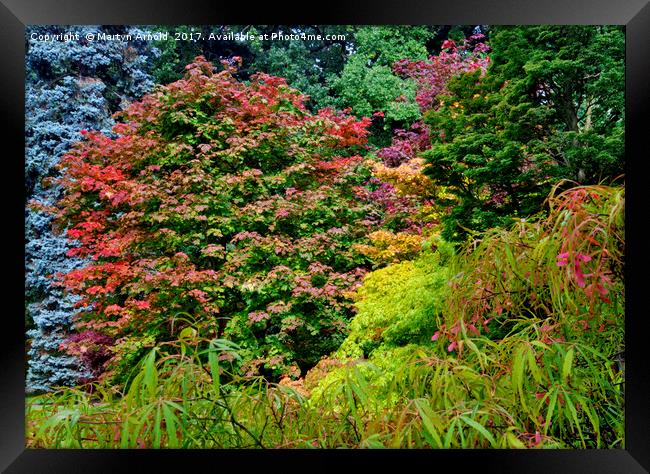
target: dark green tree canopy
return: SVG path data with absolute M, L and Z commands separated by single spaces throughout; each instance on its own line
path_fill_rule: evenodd
M 430 166 L 426 171 L 438 184 L 451 185 L 460 201 L 447 218 L 446 238 L 463 239 L 469 230 L 481 230 L 512 222 L 512 217 L 524 217 L 538 210 L 552 183 L 564 179 L 583 184 L 609 183 L 624 172 L 624 34 L 620 27 L 562 26 L 537 26 L 533 27 L 495 27 L 491 33 L 491 66 L 483 78 L 476 73 L 457 78 L 449 84 L 450 95 L 441 99 L 443 105 L 425 114 L 426 122 L 432 129 L 432 149 L 425 154 Z

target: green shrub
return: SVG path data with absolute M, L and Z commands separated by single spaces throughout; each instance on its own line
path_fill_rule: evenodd
M 393 347 L 403 346 L 410 343 L 426 343 L 437 328 L 439 315 L 443 306 L 448 288 L 447 283 L 450 276 L 445 264 L 453 251 L 449 245 L 441 241 L 436 251 L 424 251 L 414 260 L 391 265 L 368 274 L 358 291 L 355 305 L 358 312 L 350 324 L 350 333 L 337 352 L 339 356 L 356 357 L 367 357 L 380 346 Z
M 436 337 L 448 351 L 462 351 L 466 340 L 484 333 L 495 339 L 488 323 L 507 324 L 511 333 L 533 327 L 540 333 L 540 340 L 545 343 L 572 341 L 581 342 L 612 356 L 623 349 L 624 309 L 623 257 L 625 248 L 624 231 L 624 189 L 620 187 L 583 186 L 569 189 L 557 195 L 551 194 L 548 201 L 549 211 L 527 220 L 519 220 L 509 229 L 494 229 L 482 235 L 452 261 L 452 290 L 445 306 L 444 321 Z

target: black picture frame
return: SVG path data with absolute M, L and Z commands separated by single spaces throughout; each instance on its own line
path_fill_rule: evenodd
M 346 468 L 368 470 L 397 464 L 409 469 L 491 472 L 552 473 L 650 473 L 650 384 L 648 355 L 643 328 L 645 272 L 649 269 L 643 246 L 644 199 L 643 168 L 648 156 L 643 118 L 650 105 L 650 5 L 647 0 L 457 0 L 438 1 L 404 0 L 366 2 L 326 1 L 306 11 L 307 4 L 282 3 L 250 4 L 186 0 L 176 3 L 124 0 L 0 0 L 0 128 L 7 133 L 0 151 L 7 181 L 1 185 L 3 196 L 3 230 L 18 234 L 3 244 L 5 282 L 2 287 L 11 304 L 4 312 L 0 361 L 0 470 L 7 473 L 74 472 L 177 472 L 200 463 L 211 470 L 235 468 L 240 469 L 293 470 L 317 467 L 327 470 Z M 626 385 L 625 450 L 440 450 L 268 451 L 264 452 L 207 450 L 25 450 L 24 424 L 25 380 L 24 318 L 20 300 L 24 290 L 24 197 L 22 179 L 24 172 L 24 79 L 25 25 L 34 24 L 244 24 L 613 24 L 626 25 L 626 191 L 628 204 L 626 212 Z

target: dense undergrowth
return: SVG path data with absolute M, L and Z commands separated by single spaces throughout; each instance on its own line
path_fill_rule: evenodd
M 623 348 L 623 315 L 624 193 L 621 187 L 585 186 L 571 188 L 548 198 L 548 211 L 506 229 L 487 232 L 465 249 L 456 250 L 434 237 L 418 257 L 371 272 L 356 295 L 357 312 L 348 336 L 337 352 L 322 360 L 302 378 L 271 383 L 259 376 L 245 376 L 235 370 L 240 348 L 229 340 L 200 338 L 189 325 L 176 341 L 158 345 L 135 367 L 123 389 L 101 382 L 29 398 L 27 417 L 27 446 L 58 448 L 220 448 L 265 447 L 273 448 L 350 447 L 515 448 L 624 448 L 623 368 L 618 357 Z

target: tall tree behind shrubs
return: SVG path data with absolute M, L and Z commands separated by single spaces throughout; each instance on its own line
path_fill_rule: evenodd
M 624 34 L 620 27 L 598 26 L 529 26 L 523 27 L 495 27 L 491 35 L 491 66 L 482 79 L 478 72 L 460 76 L 448 84 L 448 92 L 424 117 L 431 131 L 432 148 L 424 154 L 429 163 L 428 174 L 435 183 L 450 186 L 459 202 L 446 219 L 444 235 L 449 240 L 463 240 L 470 231 L 481 231 L 494 226 L 508 225 L 514 216 L 522 218 L 537 211 L 548 194 L 553 183 L 565 178 L 581 184 L 608 183 L 624 171 Z
M 236 63 L 224 61 L 225 69 L 219 73 L 203 58 L 199 58 L 188 66 L 185 77 L 144 97 L 121 114 L 123 120 L 113 128 L 116 138 L 93 132 L 63 160 L 66 170 L 62 183 L 67 192 L 60 202 L 59 225 L 69 228 L 66 235 L 79 243 L 69 254 L 87 259 L 85 266 L 67 272 L 62 279 L 68 290 L 81 297 L 85 309 L 78 311 L 80 335 L 67 347 L 90 363 L 107 350 L 112 354 L 104 372 L 120 379 L 149 346 L 193 333 L 203 337 L 224 337 L 242 346 L 242 372 L 270 376 L 299 375 L 336 347 L 344 339 L 352 312 L 347 293 L 359 285 L 367 259 L 352 248 L 381 222 L 383 208 L 361 191 L 371 174 L 358 154 L 364 150 L 369 119 L 359 120 L 328 108 L 311 114 L 305 106 L 305 97 L 280 78 L 256 73 L 247 84 L 236 79 Z
M 149 51 L 146 44 L 127 43 L 120 41 L 90 42 L 36 41 L 30 39 L 31 34 L 52 34 L 77 31 L 82 38 L 89 32 L 125 33 L 125 28 L 72 27 L 31 27 L 27 29 L 26 84 L 26 152 L 25 177 L 27 201 L 35 200 L 46 206 L 54 204 L 61 195 L 61 188 L 50 181 L 57 175 L 56 167 L 61 157 L 73 143 L 81 139 L 80 130 L 89 128 L 108 130 L 112 123 L 111 114 L 127 101 L 148 91 L 153 85 L 147 70 Z M 29 391 L 48 390 L 51 386 L 74 384 L 81 378 L 91 375 L 86 368 L 81 367 L 77 359 L 61 351 L 60 346 L 67 336 L 77 297 L 62 293 L 60 288 L 53 287 L 50 275 L 56 272 L 66 272 L 80 265 L 80 261 L 66 257 L 68 246 L 64 238 L 53 234 L 51 230 L 52 217 L 38 208 L 27 206 L 25 215 L 26 317 L 30 345 L 27 387 Z

